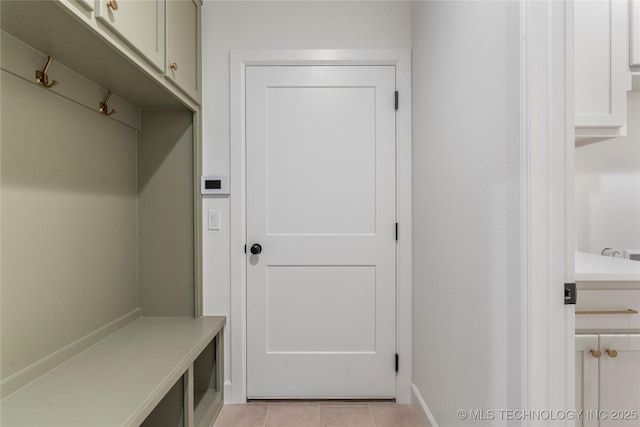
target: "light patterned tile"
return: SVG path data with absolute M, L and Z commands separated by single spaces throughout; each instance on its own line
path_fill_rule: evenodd
M 415 416 L 418 421 L 418 425 L 421 427 L 432 427 L 432 426 L 427 417 L 424 411 L 420 405 L 418 404 L 414 404 L 410 405 Z
M 318 405 L 305 403 L 287 404 L 280 403 L 276 404 L 270 404 L 265 426 L 268 427 L 319 427 L 320 410 Z
M 421 427 L 416 418 L 410 405 L 388 404 L 372 404 L 370 406 L 375 427 Z
M 320 406 L 320 427 L 374 427 L 369 405 L 342 405 L 340 406 Z
M 239 405 L 224 405 L 217 419 L 214 424 L 214 427 L 264 427 L 269 405 L 263 404 L 243 404 Z

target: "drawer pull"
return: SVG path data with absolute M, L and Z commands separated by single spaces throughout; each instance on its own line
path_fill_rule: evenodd
M 107 6 L 115 11 L 118 10 L 118 4 L 116 0 L 110 0 L 107 2 Z
M 170 66 L 171 69 L 175 71 L 179 70 L 178 69 L 178 67 L 177 63 L 173 62 Z
M 629 309 L 627 310 L 590 310 L 576 311 L 576 314 L 582 315 L 585 314 L 590 315 L 611 314 L 638 314 L 638 310 Z
M 590 352 L 594 358 L 600 358 L 601 356 L 601 351 L 597 349 L 591 349 Z
M 609 356 L 609 357 L 613 358 L 617 357 L 618 352 L 614 349 L 607 349 L 606 352 Z

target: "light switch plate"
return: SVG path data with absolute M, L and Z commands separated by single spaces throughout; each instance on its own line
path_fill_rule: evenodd
M 209 210 L 208 213 L 208 229 L 211 230 L 216 230 L 216 231 L 220 230 L 220 211 L 214 210 Z

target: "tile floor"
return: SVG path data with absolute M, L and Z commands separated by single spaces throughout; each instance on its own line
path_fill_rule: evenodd
M 251 403 L 239 405 L 224 405 L 213 427 L 430 427 L 429 423 L 415 406 L 390 403 L 353 403 L 321 402 L 299 403 L 280 402 L 276 403 Z

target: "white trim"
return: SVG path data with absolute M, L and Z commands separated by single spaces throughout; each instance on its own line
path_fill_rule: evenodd
M 246 278 L 244 246 L 246 242 L 245 157 L 245 89 L 244 85 L 246 67 L 252 65 L 394 65 L 396 69 L 396 86 L 400 94 L 396 133 L 397 141 L 397 214 L 400 236 L 397 248 L 397 323 L 396 327 L 397 347 L 400 357 L 400 371 L 397 376 L 397 393 L 396 398 L 399 403 L 409 403 L 411 398 L 412 288 L 412 251 L 411 122 L 411 54 L 409 49 L 381 50 L 314 49 L 310 50 L 245 50 L 231 51 L 230 64 L 231 185 L 234 190 L 230 197 L 231 267 L 231 298 L 229 346 L 231 355 L 230 359 L 231 377 L 225 379 L 225 403 L 245 403 L 246 396 Z
M 432 413 L 422 396 L 416 385 L 412 383 L 411 385 L 412 397 L 412 402 L 414 401 L 418 402 L 420 408 L 421 408 L 431 425 L 431 427 L 439 427 Z
M 565 196 L 571 196 L 571 187 L 567 186 L 572 163 L 573 101 L 572 32 L 571 17 L 572 3 L 547 0 L 534 2 L 521 0 L 522 49 L 521 54 L 521 132 L 522 293 L 522 410 L 568 410 L 574 408 L 573 387 L 574 354 L 573 307 L 563 306 L 563 283 L 572 276 L 572 264 L 566 263 L 568 242 L 571 238 L 571 220 Z M 552 421 L 542 424 L 536 420 L 536 425 L 569 425 L 569 421 Z M 524 420 L 522 426 L 532 425 L 530 420 Z
M 574 82 L 575 78 L 574 57 L 574 24 L 573 1 L 566 1 L 565 6 L 564 24 L 565 38 L 564 62 L 565 70 L 564 82 L 565 104 L 565 144 L 564 148 L 565 190 L 564 200 L 565 206 L 564 231 L 565 254 L 564 263 L 564 269 L 565 283 L 575 283 L 575 258 L 577 237 L 575 213 L 575 105 Z M 575 385 L 576 370 L 575 363 L 575 317 L 575 305 L 565 310 L 565 335 L 566 339 L 565 356 L 565 396 L 569 408 L 575 409 L 575 396 L 576 392 Z
M 521 302 L 521 402 L 523 410 L 530 408 L 531 361 L 530 363 L 531 334 L 529 327 L 530 320 L 529 303 L 531 299 L 531 274 L 530 270 L 531 234 L 530 202 L 531 198 L 529 162 L 530 135 L 529 122 L 530 113 L 529 102 L 529 77 L 527 48 L 528 24 L 527 2 L 523 0 L 520 3 L 520 36 L 521 40 L 520 53 L 520 167 L 520 245 L 521 269 L 520 274 Z

